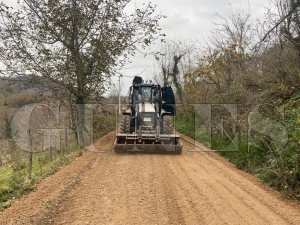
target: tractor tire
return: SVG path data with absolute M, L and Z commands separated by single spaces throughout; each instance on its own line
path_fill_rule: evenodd
M 130 115 L 123 115 L 121 120 L 120 129 L 120 133 L 125 134 L 129 134 L 130 132 Z
M 162 129 L 161 129 L 163 134 L 172 134 L 173 132 L 173 117 L 169 116 L 164 116 L 163 118 Z

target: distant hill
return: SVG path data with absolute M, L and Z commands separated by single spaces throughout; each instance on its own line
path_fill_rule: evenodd
M 50 82 L 46 80 L 42 77 L 36 77 L 38 76 L 33 77 L 28 75 L 19 75 L 21 76 L 13 77 L 0 77 L 0 87 L 7 86 L 17 90 L 18 93 L 37 94 L 42 94 L 45 96 L 51 96 L 51 88 L 58 88 L 58 85 L 52 82 Z

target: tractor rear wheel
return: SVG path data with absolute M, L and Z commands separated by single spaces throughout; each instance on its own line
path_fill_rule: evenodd
M 164 116 L 163 119 L 162 125 L 162 129 L 161 129 L 163 134 L 172 134 L 173 132 L 173 117 L 169 116 Z
M 129 134 L 130 132 L 130 115 L 123 115 L 121 120 L 120 129 L 120 133 L 125 134 Z

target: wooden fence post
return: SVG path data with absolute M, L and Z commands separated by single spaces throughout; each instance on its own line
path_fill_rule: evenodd
M 65 154 L 68 154 L 68 132 L 66 124 L 65 123 L 65 128 L 64 132 L 65 138 L 64 137 L 65 141 Z
M 50 129 L 48 134 L 48 138 L 49 150 L 49 161 L 52 162 L 52 129 Z
M 28 150 L 28 169 L 27 180 L 30 180 L 32 175 L 32 163 L 33 153 L 31 139 L 30 134 L 30 130 L 27 130 L 27 134 Z

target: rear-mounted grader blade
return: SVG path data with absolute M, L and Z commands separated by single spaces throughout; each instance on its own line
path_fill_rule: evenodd
M 182 150 L 182 144 L 180 140 L 180 136 L 175 134 L 168 135 L 162 134 L 158 137 L 155 136 L 155 134 L 143 134 L 140 136 L 136 134 L 117 134 L 116 139 L 114 145 L 114 151 L 117 153 L 147 153 L 160 154 L 158 153 L 167 154 L 181 154 Z

